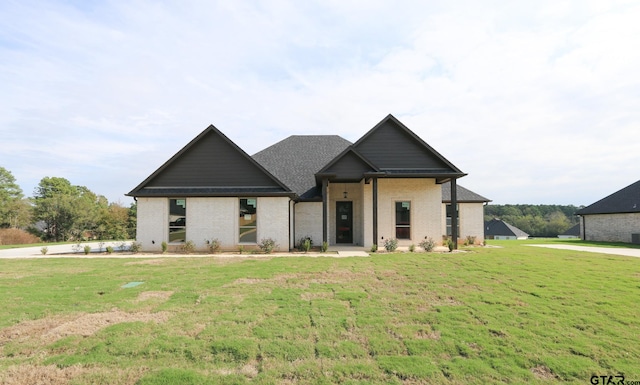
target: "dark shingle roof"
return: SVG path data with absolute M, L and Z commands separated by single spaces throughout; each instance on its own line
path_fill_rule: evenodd
M 559 235 L 572 236 L 580 236 L 580 224 L 578 223 L 567 230 L 561 234 Z
M 623 213 L 640 213 L 640 180 L 600 200 L 576 212 L 577 215 L 600 214 Z
M 485 222 L 485 236 L 491 235 L 496 236 L 506 236 L 527 237 L 530 235 L 528 234 L 518 228 L 503 221 L 499 219 L 494 219 L 488 222 Z
M 462 203 L 479 202 L 490 202 L 491 200 L 484 197 L 472 191 L 465 188 L 458 184 L 457 187 L 457 201 Z M 451 182 L 447 182 L 442 184 L 442 200 L 447 203 L 451 201 Z
M 303 199 L 310 199 L 319 194 L 316 188 L 315 174 L 352 144 L 338 135 L 293 135 L 253 155 L 252 158 Z

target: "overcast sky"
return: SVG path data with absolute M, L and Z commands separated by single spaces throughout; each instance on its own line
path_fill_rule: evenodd
M 56 1 L 2 0 L 0 6 L 0 165 L 13 173 L 26 196 L 32 196 L 34 188 L 44 176 L 61 177 L 128 206 L 132 200 L 125 195 L 211 123 L 251 155 L 293 134 L 337 134 L 353 142 L 391 113 L 468 175 L 458 183 L 500 204 L 512 203 L 588 205 L 640 179 L 640 3 L 636 1 L 418 1 L 338 0 L 316 1 L 98 1 L 78 0 Z

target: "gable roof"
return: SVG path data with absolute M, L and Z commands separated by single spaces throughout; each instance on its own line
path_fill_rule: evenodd
M 435 177 L 438 183 L 444 183 L 452 178 L 457 178 L 466 175 L 392 115 L 390 114 L 369 131 L 353 145 L 354 149 L 365 158 L 389 176 L 406 177 Z
M 138 197 L 167 196 L 230 196 L 253 195 L 269 196 L 274 195 L 292 195 L 290 189 L 249 156 L 214 126 L 210 125 L 127 195 Z
M 640 180 L 600 200 L 576 212 L 576 215 L 601 214 L 622 213 L 640 213 Z
M 302 199 L 309 199 L 322 195 L 318 188 L 314 175 L 351 145 L 349 141 L 337 135 L 293 135 L 253 155 L 254 159 L 285 184 Z
M 529 235 L 520 229 L 501 220 L 496 218 L 492 220 L 485 223 L 485 236 L 491 235 L 494 236 L 507 236 L 524 237 L 528 237 Z
M 484 197 L 470 190 L 469 190 L 458 184 L 457 187 L 457 199 L 458 203 L 469 203 L 478 202 L 480 203 L 491 202 L 491 200 Z M 443 203 L 451 203 L 451 182 L 447 182 L 442 184 L 442 197 Z
M 580 236 L 580 223 L 576 224 L 561 234 L 559 235 L 572 236 Z
M 337 182 L 347 182 L 360 181 L 366 173 L 376 173 L 380 171 L 377 167 L 370 162 L 355 150 L 353 146 L 350 146 L 336 157 L 316 174 L 316 178 L 319 183 L 318 177 L 325 175 L 332 177 L 332 181 Z

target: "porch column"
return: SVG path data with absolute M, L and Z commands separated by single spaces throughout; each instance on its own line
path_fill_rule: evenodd
M 458 248 L 457 242 L 458 242 L 458 219 L 457 196 L 457 182 L 456 178 L 451 178 L 451 201 L 452 209 L 451 226 L 451 231 L 454 249 Z
M 328 243 L 327 224 L 328 220 L 327 215 L 328 204 L 327 199 L 327 195 L 328 179 L 323 177 L 322 182 L 322 221 L 323 241 Z
M 378 242 L 378 180 L 375 176 L 373 179 L 373 192 L 372 196 L 373 200 L 372 206 L 373 213 L 372 217 L 373 227 L 373 241 L 376 246 Z

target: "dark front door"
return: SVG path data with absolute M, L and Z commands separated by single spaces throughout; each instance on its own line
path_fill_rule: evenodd
M 353 209 L 351 201 L 340 201 L 336 203 L 336 243 L 346 243 L 350 244 L 353 243 Z

